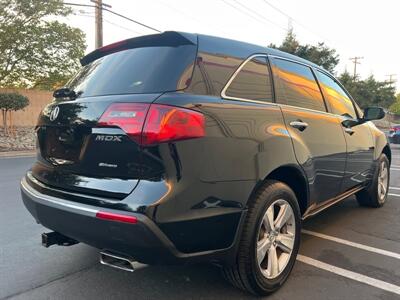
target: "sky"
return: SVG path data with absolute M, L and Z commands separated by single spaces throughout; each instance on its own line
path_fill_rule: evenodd
M 220 36 L 262 45 L 267 45 L 271 43 L 280 44 L 291 26 L 301 44 L 324 42 L 330 47 L 336 49 L 340 57 L 340 62 L 335 71 L 339 74 L 346 70 L 353 72 L 353 64 L 350 58 L 356 56 L 363 57 L 357 67 L 357 73 L 363 79 L 372 74 L 379 80 L 389 80 L 388 74 L 396 74 L 393 78 L 398 81 L 395 85 L 400 92 L 400 39 L 398 35 L 400 27 L 400 0 L 392 0 L 369 1 L 347 0 L 324 1 L 320 0 L 203 0 L 199 1 L 191 0 L 103 0 L 103 3 L 111 5 L 112 10 L 157 29 L 161 31 L 174 30 Z M 155 32 L 104 11 L 104 45 L 131 37 L 155 33 Z M 67 23 L 84 31 L 87 37 L 87 52 L 94 50 L 95 35 L 94 8 L 85 8 L 73 7 L 75 14 L 63 19 Z M 89 0 L 71 0 L 66 2 L 85 4 L 94 4 Z

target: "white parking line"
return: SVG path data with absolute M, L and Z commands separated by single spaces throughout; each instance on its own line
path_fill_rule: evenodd
M 370 277 L 354 272 L 325 263 L 314 259 L 309 257 L 298 254 L 297 256 L 297 260 L 309 265 L 328 271 L 347 278 L 378 288 L 387 291 L 400 295 L 400 286 L 398 286 Z
M 332 241 L 338 243 L 353 247 L 367 251 L 376 253 L 382 255 L 388 256 L 400 260 L 400 254 L 398 253 L 393 252 L 373 247 L 354 242 L 335 237 L 316 232 L 311 231 L 303 229 L 302 233 L 318 237 L 324 239 Z
M 400 187 L 396 187 L 390 186 L 389 188 L 391 189 L 400 190 Z
M 400 168 L 392 168 L 391 166 L 390 170 L 393 171 L 400 171 Z
M 400 194 L 388 193 L 389 197 L 390 196 L 400 197 Z

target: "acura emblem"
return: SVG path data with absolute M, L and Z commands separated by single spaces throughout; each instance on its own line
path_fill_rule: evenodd
M 50 121 L 54 121 L 58 116 L 59 112 L 59 108 L 57 105 L 51 112 L 49 117 L 50 119 Z

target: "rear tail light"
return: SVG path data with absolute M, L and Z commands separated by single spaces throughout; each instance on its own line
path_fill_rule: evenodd
M 138 143 L 145 146 L 158 144 L 159 143 L 204 137 L 205 133 L 205 120 L 204 115 L 196 111 L 167 105 L 155 104 L 131 103 L 115 103 L 110 106 L 101 117 L 98 123 L 99 126 L 107 126 L 119 127 L 123 130 L 134 140 Z
M 115 103 L 108 107 L 108 108 L 103 114 L 98 122 L 98 126 L 113 127 L 118 127 L 125 131 L 133 140 L 140 144 L 141 142 L 141 134 L 143 126 L 149 106 L 149 104 L 135 103 Z

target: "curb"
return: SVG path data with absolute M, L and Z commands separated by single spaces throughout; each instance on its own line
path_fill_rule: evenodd
M 12 151 L 0 152 L 0 158 L 5 158 L 22 157 L 34 157 L 36 154 L 36 150 L 27 150 L 25 151 Z

